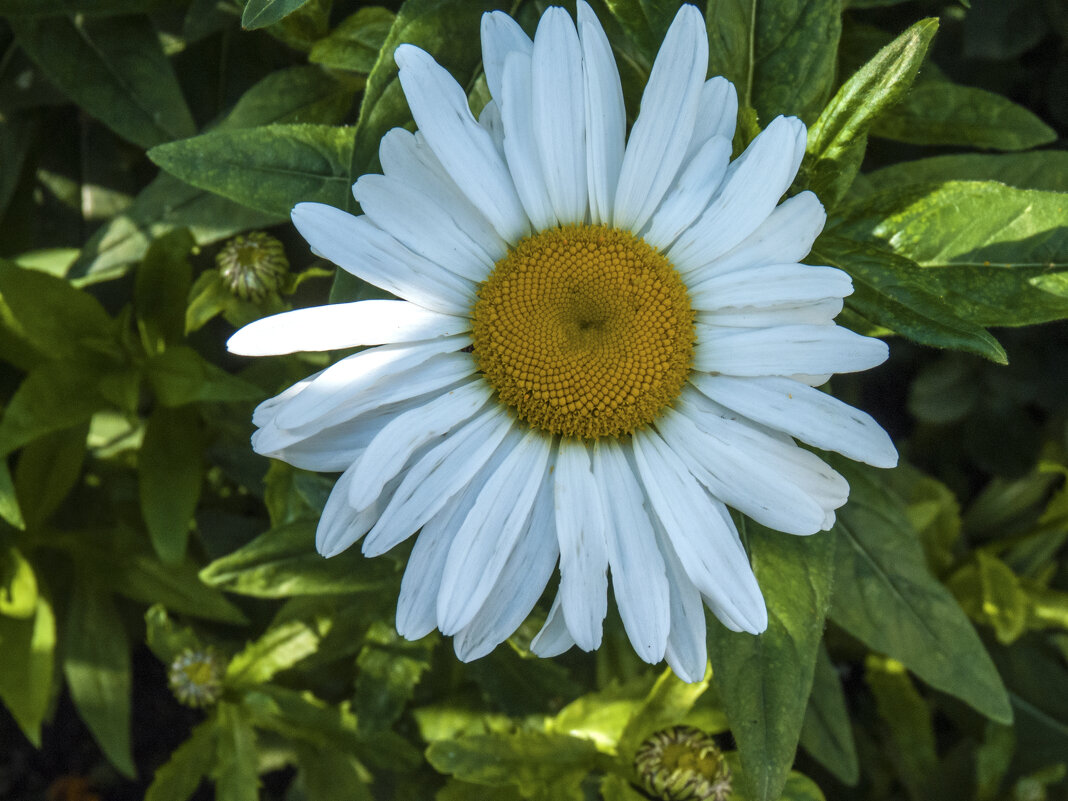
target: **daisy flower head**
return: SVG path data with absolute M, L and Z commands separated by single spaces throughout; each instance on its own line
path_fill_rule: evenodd
M 794 117 L 773 119 L 738 159 L 729 161 L 738 105 L 734 87 L 722 77 L 708 80 L 705 20 L 694 6 L 682 6 L 663 40 L 629 136 L 619 75 L 607 37 L 588 4 L 578 0 L 577 24 L 561 7 L 544 12 L 533 40 L 506 13 L 492 12 L 481 19 L 484 72 L 492 99 L 476 120 L 460 85 L 423 50 L 404 44 L 394 52 L 401 83 L 418 129 L 388 131 L 379 146 L 383 174 L 365 175 L 352 187 L 362 215 L 311 202 L 295 206 L 292 219 L 315 253 L 398 297 L 301 309 L 256 321 L 232 336 L 230 350 L 249 355 L 365 347 L 257 407 L 255 451 L 315 471 L 342 471 L 317 526 L 317 548 L 328 558 L 360 541 L 367 557 L 381 554 L 416 535 L 400 590 L 396 628 L 410 639 L 440 628 L 463 661 L 484 656 L 518 629 L 560 567 L 555 602 L 531 649 L 544 656 L 600 645 L 610 582 L 625 630 L 639 656 L 653 664 L 665 659 L 680 677 L 695 682 L 705 675 L 705 605 L 729 629 L 758 633 L 767 627 L 766 607 L 728 506 L 773 529 L 802 536 L 830 528 L 850 489 L 844 479 L 796 440 L 878 466 L 893 466 L 898 456 L 887 434 L 868 416 L 815 389 L 833 373 L 865 370 L 886 360 L 887 345 L 833 324 L 852 282 L 836 268 L 801 265 L 826 217 L 811 191 L 778 203 L 794 178 L 805 148 L 806 127 Z

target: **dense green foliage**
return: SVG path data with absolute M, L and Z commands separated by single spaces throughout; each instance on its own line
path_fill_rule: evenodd
M 797 114 L 809 124 L 808 153 L 792 191 L 816 190 L 830 218 L 808 261 L 847 270 L 857 288 L 839 321 L 863 333 L 890 337 L 892 360 L 878 370 L 832 381 L 833 393 L 873 412 L 896 437 L 904 463 L 888 472 L 834 460 L 853 488 L 832 532 L 796 539 L 739 519 L 772 619 L 764 635 L 732 634 L 709 616 L 710 673 L 690 685 L 639 662 L 611 614 L 601 650 L 539 661 L 526 650 L 548 606 L 488 658 L 462 665 L 436 633 L 414 643 L 398 638 L 392 620 L 406 547 L 369 561 L 353 550 L 327 561 L 314 552 L 314 528 L 333 479 L 258 458 L 248 446 L 253 405 L 327 363 L 329 353 L 246 361 L 226 355 L 223 341 L 239 325 L 284 308 L 381 294 L 313 257 L 286 220 L 293 203 L 313 199 L 356 211 L 349 184 L 377 166 L 377 141 L 391 126 L 412 125 L 391 53 L 402 41 L 424 46 L 469 90 L 473 109 L 488 100 L 477 43 L 480 14 L 501 4 L 487 0 L 407 0 L 382 7 L 341 0 L 0 0 L 0 702 L 0 758 L 0 797 L 22 801 L 94 785 L 104 798 L 324 801 L 369 799 L 641 801 L 633 754 L 650 733 L 683 723 L 717 736 L 728 750 L 737 801 L 846 799 L 980 801 L 1068 798 L 1068 251 L 1068 9 L 1058 0 L 976 0 L 958 5 L 887 0 L 707 0 L 711 72 L 732 79 L 741 99 L 737 152 L 776 114 Z M 592 0 L 615 48 L 631 117 L 678 0 Z M 232 292 L 213 258 L 229 237 L 266 228 L 282 239 L 294 270 L 258 292 Z M 511 0 L 507 10 L 533 31 L 542 0 Z

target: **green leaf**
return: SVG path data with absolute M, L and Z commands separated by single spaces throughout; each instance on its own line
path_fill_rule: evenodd
M 16 191 L 26 157 L 35 138 L 38 130 L 37 118 L 27 114 L 5 110 L 5 122 L 0 128 L 0 215 L 3 214 Z
M 116 573 L 114 585 L 115 591 L 143 604 L 160 603 L 171 611 L 204 619 L 233 624 L 246 624 L 247 619 L 241 610 L 228 601 L 220 591 L 201 582 L 199 578 L 199 566 L 190 559 L 174 564 L 164 564 L 152 556 L 145 554 L 133 554 L 127 556 L 114 566 Z
M 129 645 L 122 620 L 110 594 L 88 577 L 78 575 L 67 614 L 67 623 L 64 634 L 64 671 L 75 706 L 107 758 L 124 775 L 131 778 L 137 774 L 130 750 L 131 672 Z
M 1013 715 L 1001 680 L 970 622 L 945 587 L 929 573 L 917 535 L 906 516 L 902 503 L 873 476 L 871 471 L 835 457 L 832 464 L 850 481 L 851 501 L 840 510 L 834 530 L 840 541 L 836 554 L 835 591 L 830 616 L 833 621 L 874 650 L 897 659 L 929 685 L 957 697 L 996 722 L 1010 723 Z
M 87 426 L 83 424 L 44 436 L 28 444 L 20 454 L 15 476 L 15 485 L 27 523 L 31 529 L 40 527 L 59 506 L 80 478 L 86 450 Z
M 192 282 L 192 269 L 187 257 L 194 244 L 192 236 L 183 228 L 162 236 L 151 244 L 137 272 L 133 298 L 135 315 L 143 343 L 148 353 L 159 353 L 169 344 L 180 342 L 184 336 L 186 299 Z
M 216 745 L 215 762 L 211 775 L 216 784 L 216 797 L 221 801 L 259 801 L 258 755 L 255 731 L 241 708 L 233 704 L 219 703 L 216 721 Z
M 20 45 L 54 83 L 80 106 L 124 138 L 144 148 L 193 135 L 196 127 L 171 67 L 162 50 L 157 32 L 145 16 L 122 16 L 104 18 L 71 16 L 41 19 L 17 18 L 10 21 Z
M 707 671 L 705 680 L 693 683 L 687 683 L 676 677 L 670 669 L 665 669 L 641 704 L 637 707 L 620 736 L 617 748 L 619 754 L 626 759 L 632 759 L 641 744 L 647 737 L 660 730 L 679 723 L 687 714 L 701 695 L 709 688 Z
M 247 0 L 242 16 L 241 23 L 242 27 L 247 30 L 253 30 L 269 26 L 281 20 L 304 5 L 309 0 Z
M 992 626 L 999 642 L 1007 645 L 1015 641 L 1027 630 L 1031 609 L 1030 599 L 1021 585 L 1019 577 L 1002 561 L 986 550 L 976 550 L 974 562 L 964 565 L 950 577 L 947 585 L 972 620 Z
M 543 788 L 550 784 L 577 785 L 583 776 L 596 765 L 598 751 L 592 742 L 564 735 L 535 732 L 519 732 L 511 735 L 497 734 L 473 735 L 451 740 L 441 740 L 431 744 L 426 753 L 427 761 L 438 771 L 472 783 L 494 786 L 514 785 L 523 788 Z
M 1068 151 L 1045 150 L 1034 152 L 998 154 L 960 154 L 923 158 L 891 165 L 864 175 L 873 191 L 885 192 L 894 189 L 904 189 L 910 185 L 940 183 L 951 181 L 997 181 L 1017 188 L 1064 192 L 1068 192 Z
M 647 801 L 648 796 L 634 788 L 627 780 L 616 774 L 607 774 L 600 784 L 601 797 L 606 801 Z
M 55 666 L 56 629 L 52 606 L 43 595 L 38 595 L 34 616 L 20 619 L 0 615 L 0 697 L 23 733 L 36 747 L 41 748 L 41 726 L 48 709 Z
M 613 683 L 598 692 L 584 694 L 566 706 L 551 720 L 551 730 L 563 734 L 569 734 L 602 743 L 618 743 L 625 729 L 640 708 L 646 711 L 642 718 L 649 716 L 649 705 L 652 676 L 644 675 L 623 685 Z M 667 681 L 662 673 L 656 682 L 663 685 Z M 698 684 L 704 688 L 707 697 L 708 683 L 703 681 Z
M 367 772 L 352 755 L 330 748 L 313 748 L 301 745 L 295 748 L 300 768 L 299 781 L 304 791 L 303 798 L 307 801 L 334 801 L 339 798 L 348 801 L 373 801 L 369 783 L 363 777 Z
M 805 775 L 792 770 L 787 777 L 779 801 L 826 801 L 824 796 L 818 785 Z M 732 785 L 730 797 L 731 801 L 752 801 L 748 791 L 749 782 L 736 752 L 726 752 L 724 756 L 732 773 Z
M 24 530 L 26 526 L 22 511 L 19 506 L 18 497 L 6 459 L 0 462 L 0 518 L 17 529 Z
M 0 0 L 0 15 L 17 17 L 22 16 L 36 17 L 67 16 L 72 14 L 93 15 L 112 15 L 142 13 L 167 4 L 172 0 Z
M 859 779 L 859 764 L 845 697 L 839 676 L 825 648 L 821 647 L 818 651 L 812 690 L 801 731 L 800 745 L 844 784 L 854 787 Z
M 976 353 L 998 364 L 1008 364 L 1007 354 L 994 337 L 982 327 L 959 317 L 952 306 L 939 297 L 940 287 L 929 277 L 929 273 L 910 260 L 884 248 L 829 235 L 820 238 L 813 248 L 809 261 L 837 267 L 849 273 L 854 283 L 854 293 L 847 300 L 848 305 L 866 319 L 924 345 Z
M 376 622 L 370 629 L 357 659 L 358 669 L 355 699 L 359 733 L 366 736 L 389 728 L 400 716 L 425 671 L 430 667 L 430 658 L 437 638 L 425 638 L 411 643 L 398 635 L 392 623 Z
M 169 665 L 184 652 L 190 650 L 201 650 L 204 644 L 190 627 L 179 627 L 168 615 L 163 605 L 156 603 L 145 612 L 146 642 L 153 653 L 164 665 Z
M 167 762 L 157 769 L 151 785 L 147 789 L 144 801 L 187 801 L 198 788 L 202 780 L 211 770 L 216 757 L 217 725 L 215 719 L 208 719 L 195 726 L 190 735 L 171 755 Z
M 150 359 L 145 366 L 146 377 L 160 403 L 169 407 L 176 407 L 195 402 L 220 402 L 258 400 L 264 395 L 258 387 L 220 369 L 187 346 L 177 345 Z
M 191 523 L 200 495 L 204 472 L 199 413 L 191 407 L 168 408 L 162 405 L 154 411 L 147 422 L 143 443 L 138 455 L 138 473 L 141 509 L 155 551 L 165 563 L 180 562 L 185 553 Z
M 335 481 L 332 477 L 295 468 L 279 461 L 271 461 L 264 483 L 264 500 L 273 527 L 277 527 L 300 520 L 318 521 Z
M 938 27 L 937 19 L 925 19 L 916 23 L 881 50 L 840 88 L 809 131 L 806 155 L 796 184 L 813 190 L 827 206 L 834 208 L 845 194 L 857 173 L 865 152 L 868 133 L 875 119 L 888 108 L 899 102 L 911 86 Z
M 288 669 L 315 651 L 321 637 L 303 621 L 293 620 L 270 629 L 258 640 L 248 645 L 232 659 L 227 670 L 227 682 L 244 685 L 264 683 L 278 672 Z
M 366 74 L 372 71 L 395 19 L 393 12 L 380 6 L 368 6 L 360 9 L 336 26 L 327 37 L 316 42 L 309 54 L 309 61 L 328 68 Z
M 1031 277 L 1068 266 L 1068 226 L 1063 225 L 1068 209 L 1068 194 L 1011 188 L 997 182 L 950 182 L 942 184 L 889 190 L 865 198 L 844 210 L 847 220 L 833 230 L 835 234 L 881 242 L 920 265 L 961 318 L 982 326 L 1019 326 L 1060 319 L 1068 315 L 1068 300 L 1041 291 L 1030 284 Z
M 1068 271 L 1034 276 L 1029 279 L 1029 283 L 1042 291 L 1050 293 L 1062 298 L 1068 298 Z
M 917 83 L 904 101 L 879 117 L 871 131 L 873 135 L 915 144 L 928 145 L 951 145 L 1011 151 L 1023 150 L 1056 141 L 1056 132 L 1030 111 L 998 94 L 974 87 L 958 85 L 946 80 L 925 80 Z
M 0 615 L 15 618 L 29 618 L 36 614 L 38 598 L 38 586 L 33 568 L 16 546 L 9 545 L 0 550 Z
M 200 576 L 207 584 L 240 594 L 267 598 L 374 591 L 393 585 L 397 577 L 397 566 L 388 560 L 367 559 L 354 548 L 327 560 L 316 552 L 314 543 L 315 521 L 301 521 L 277 527 L 261 535 L 243 547 L 213 562 L 203 569 Z
M 350 128 L 307 124 L 279 124 L 250 129 L 212 132 L 152 148 L 148 154 L 155 163 L 183 181 L 269 214 L 286 216 L 297 202 L 316 201 L 343 208 L 349 204 L 350 171 L 353 157 L 354 130 Z
M 830 598 L 836 540 L 829 533 L 806 537 L 793 537 L 774 532 L 747 521 L 746 526 L 753 568 L 765 596 L 769 618 L 768 629 L 760 635 L 732 632 L 717 623 L 709 626 L 709 650 L 716 684 L 724 703 L 748 782 L 746 791 L 754 801 L 774 801 L 783 789 L 795 756 L 814 675 L 815 664 Z
M 670 25 L 683 1 L 681 0 L 606 0 L 606 4 L 627 35 L 635 42 L 645 60 L 646 66 L 651 66 Z
M 869 653 L 865 663 L 865 678 L 875 697 L 878 714 L 886 727 L 892 747 L 889 752 L 899 777 L 913 801 L 921 801 L 929 796 L 939 765 L 931 711 L 914 686 L 904 666 L 896 660 Z

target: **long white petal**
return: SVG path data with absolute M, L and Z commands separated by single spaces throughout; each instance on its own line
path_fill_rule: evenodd
M 596 442 L 593 453 L 593 466 L 602 508 L 607 514 L 607 542 L 613 589 L 624 627 L 635 650 L 642 659 L 653 664 L 663 660 L 670 627 L 670 595 L 663 558 L 658 548 L 648 515 L 642 505 L 640 486 L 619 444 L 612 440 L 603 439 Z
M 587 163 L 590 219 L 592 224 L 613 224 L 612 212 L 625 147 L 626 115 L 620 78 L 611 46 L 596 16 L 585 0 L 577 0 L 578 32 L 582 48 L 586 127 L 586 159 Z
M 502 122 L 504 130 L 504 152 L 521 202 L 535 230 L 544 230 L 556 225 L 557 221 L 541 164 L 534 132 L 535 121 L 532 94 L 531 58 L 525 54 L 513 51 L 505 62 L 503 77 Z
M 292 222 L 308 242 L 313 252 L 366 281 L 429 310 L 451 315 L 467 315 L 474 300 L 475 285 L 416 254 L 362 216 L 356 217 L 334 207 L 317 203 L 299 203 L 292 211 Z
M 386 482 L 401 471 L 408 460 L 418 449 L 434 439 L 447 434 L 482 408 L 492 395 L 492 388 L 483 380 L 478 379 L 396 417 L 380 430 L 356 463 L 354 479 L 351 486 L 350 503 L 355 509 L 362 509 L 378 495 Z
M 641 110 L 632 128 L 623 159 L 614 206 L 613 223 L 615 227 L 637 232 L 646 224 L 674 179 L 693 133 L 701 91 L 707 69 L 708 47 L 705 24 L 700 12 L 693 5 L 684 5 L 677 14 L 658 53 L 643 94 Z
M 566 11 L 558 7 L 551 7 L 542 14 L 534 40 L 532 59 L 532 101 L 535 142 L 547 188 L 557 219 L 563 224 L 576 224 L 584 222 L 587 208 L 587 176 L 585 130 L 585 102 L 583 78 L 582 51 L 575 27 Z
M 659 522 L 654 519 L 653 523 L 659 547 L 664 557 L 670 590 L 671 627 L 666 648 L 665 659 L 679 678 L 687 682 L 694 683 L 703 680 L 707 667 L 706 622 L 701 595 L 686 574 L 679 557 Z
M 718 275 L 701 284 L 700 289 L 691 293 L 694 307 L 699 310 L 716 310 L 726 307 L 766 307 L 815 302 L 828 298 L 844 298 L 853 292 L 852 281 L 848 274 L 836 268 L 795 264 L 774 264 Z
M 537 635 L 531 640 L 531 651 L 540 657 L 547 658 L 559 655 L 570 649 L 575 643 L 570 634 L 563 614 L 559 595 L 558 594 L 551 608 L 544 625 Z
M 569 631 L 577 644 L 584 650 L 595 650 L 601 643 L 603 621 L 607 613 L 607 579 L 608 557 L 605 529 L 605 511 L 601 506 L 596 482 L 591 471 L 587 447 L 584 443 L 563 439 L 560 443 L 553 479 L 556 528 L 560 551 L 560 579 L 559 596 Z
M 503 96 L 502 90 L 504 66 L 508 54 L 515 51 L 529 56 L 533 47 L 532 41 L 512 17 L 502 11 L 495 11 L 482 14 L 480 30 L 484 70 L 488 87 L 493 98 L 499 103 Z
M 690 381 L 709 398 L 755 421 L 784 432 L 816 447 L 840 453 L 852 459 L 879 467 L 889 468 L 897 464 L 898 454 L 890 437 L 871 416 L 846 404 L 826 393 L 784 377 L 759 377 L 741 378 L 694 373 Z
M 425 52 L 411 45 L 400 45 L 393 55 L 399 69 L 399 78 L 418 128 L 445 170 L 461 190 L 486 217 L 505 241 L 513 244 L 528 233 L 529 226 L 507 169 L 487 132 L 479 126 L 471 114 L 465 93 L 452 77 Z
M 879 365 L 888 358 L 888 346 L 881 340 L 863 336 L 836 325 L 801 325 L 762 329 L 727 329 L 717 330 L 697 323 L 698 343 L 695 349 L 694 369 L 743 376 L 837 373 L 860 371 Z
M 496 473 L 488 478 L 473 507 L 461 527 L 447 559 L 438 598 L 439 627 L 444 634 L 453 634 L 468 624 L 485 601 L 493 587 L 529 518 L 536 495 L 544 477 L 552 440 L 539 431 L 531 430 L 505 460 Z
M 353 347 L 426 340 L 463 333 L 471 328 L 469 321 L 463 317 L 433 312 L 406 301 L 369 300 L 299 309 L 262 318 L 243 327 L 228 340 L 227 349 L 233 353 L 249 356 L 279 355 L 297 352 L 345 349 Z
M 643 237 L 647 242 L 662 251 L 667 250 L 673 241 L 704 212 L 726 172 L 731 151 L 730 141 L 721 137 L 714 137 L 707 142 L 695 156 L 683 168 L 676 183 L 667 194 L 650 222 L 649 228 Z
M 357 512 L 346 502 L 353 473 L 351 467 L 339 478 L 328 499 L 318 523 L 316 534 L 316 548 L 325 557 L 332 557 L 345 550 L 361 538 L 371 528 L 396 486 L 395 482 L 387 485 L 381 496 L 365 509 Z
M 722 137 L 729 141 L 733 139 L 737 118 L 738 104 L 737 93 L 733 84 L 725 78 L 717 76 L 705 81 L 701 92 L 693 135 L 687 148 L 685 159 L 687 163 L 701 148 L 705 143 L 714 137 Z
M 764 328 L 799 325 L 825 326 L 833 322 L 844 306 L 842 298 L 829 298 L 814 302 L 787 304 L 768 307 L 743 306 L 722 308 L 711 311 L 699 310 L 695 322 L 715 327 L 750 328 Z M 712 305 L 712 302 L 703 299 L 699 302 Z M 694 296 L 691 292 L 691 301 L 695 306 Z

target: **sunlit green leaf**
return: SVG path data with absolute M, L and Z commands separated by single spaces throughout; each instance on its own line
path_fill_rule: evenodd
M 270 629 L 260 638 L 233 657 L 227 671 L 227 680 L 239 684 L 256 684 L 268 681 L 273 675 L 292 666 L 316 650 L 320 637 L 302 621 L 291 621 Z
M 965 611 L 975 621 L 993 626 L 998 641 L 1004 644 L 1012 643 L 1026 631 L 1029 619 L 1030 601 L 1018 578 L 1008 566 L 994 555 L 984 550 L 977 550 L 974 562 L 963 566 L 952 575 L 947 584 Z
M 0 615 L 0 698 L 26 737 L 37 747 L 41 747 L 41 727 L 52 693 L 52 683 L 55 666 L 56 626 L 51 605 L 43 595 L 38 595 L 34 616 L 20 619 Z
M 800 745 L 818 761 L 846 785 L 854 786 L 859 778 L 859 764 L 844 692 L 838 673 L 825 648 L 821 647 L 818 652 L 812 689 L 801 732 Z
M 943 183 L 950 181 L 996 181 L 1018 188 L 1068 192 L 1068 151 L 1045 150 L 1033 152 L 1000 154 L 957 154 L 924 158 L 901 162 L 866 174 L 871 190 L 881 192 L 917 184 Z
M 145 148 L 164 142 L 194 135 L 196 128 L 170 64 L 163 54 L 156 31 L 145 16 L 120 16 L 105 18 L 65 16 L 39 19 L 22 18 L 11 21 L 20 45 L 37 63 L 50 79 L 84 109 L 107 125 L 120 136 Z
M 916 23 L 881 50 L 840 88 L 809 131 L 806 156 L 798 180 L 799 184 L 816 192 L 824 204 L 833 208 L 845 194 L 858 170 L 865 152 L 868 133 L 875 119 L 885 110 L 901 100 L 912 84 L 938 26 L 937 20 L 927 19 Z
M 303 6 L 309 0 L 247 0 L 241 19 L 242 27 L 248 30 L 252 30 L 272 25 Z
M 216 719 L 216 744 L 215 763 L 211 773 L 216 785 L 216 797 L 222 801 L 259 801 L 258 757 L 255 731 L 240 707 L 229 703 L 220 703 Z
M 836 458 L 833 464 L 850 481 L 851 495 L 849 503 L 838 511 L 838 521 L 834 530 L 840 540 L 836 555 L 835 591 L 830 615 L 833 621 L 875 650 L 894 657 L 931 686 L 958 697 L 993 720 L 1004 723 L 1011 722 L 1012 713 L 1001 680 L 967 617 L 946 589 L 929 573 L 916 532 L 912 529 L 899 499 L 892 495 L 868 471 Z
M 648 710 L 651 686 L 653 680 L 651 676 L 644 676 L 624 685 L 611 685 L 603 690 L 581 696 L 558 713 L 551 723 L 551 730 L 592 740 L 604 746 L 614 746 L 620 739 L 624 730 L 640 708 Z M 667 682 L 663 673 L 656 683 L 663 684 Z M 632 737 L 632 745 L 637 745 L 639 741 Z M 699 682 L 707 690 L 708 682 Z
M 146 636 L 146 643 L 158 659 L 166 665 L 170 665 L 179 655 L 188 650 L 200 650 L 203 646 L 201 641 L 191 628 L 178 626 L 168 615 L 166 610 L 162 604 L 155 604 L 145 612 Z
M 14 483 L 6 459 L 0 465 L 0 518 L 17 529 L 24 529 L 26 525 L 24 517 L 20 508 Z
M 38 603 L 38 586 L 33 567 L 18 548 L 12 545 L 0 549 L 0 615 L 15 618 L 29 618 L 36 614 Z
M 781 792 L 794 760 L 813 680 L 818 649 L 829 603 L 836 540 L 828 533 L 807 537 L 789 537 L 748 522 L 746 526 L 753 568 L 764 593 L 769 618 L 768 629 L 760 635 L 732 632 L 716 622 L 709 627 L 709 649 L 715 680 L 721 694 L 746 773 L 750 797 L 759 801 L 773 801 Z
M 361 73 L 370 73 L 374 66 L 395 18 L 394 12 L 379 6 L 369 6 L 360 9 L 337 25 L 327 37 L 316 42 L 309 54 L 309 61 L 329 68 Z
M 187 801 L 197 789 L 203 778 L 211 772 L 216 753 L 217 727 L 214 718 L 202 722 L 193 729 L 189 736 L 170 756 L 167 762 L 158 768 L 145 796 L 145 801 Z
M 131 708 L 131 668 L 129 646 L 123 623 L 113 599 L 96 581 L 81 575 L 76 582 L 68 613 L 64 639 L 63 666 L 71 696 L 79 713 L 110 762 L 127 777 L 137 774 L 131 754 L 130 722 Z
M 670 669 L 665 669 L 643 701 L 635 710 L 621 734 L 618 745 L 618 752 L 626 759 L 632 759 L 642 741 L 659 730 L 678 724 L 708 687 L 708 677 L 701 682 L 687 683 L 676 677 Z

